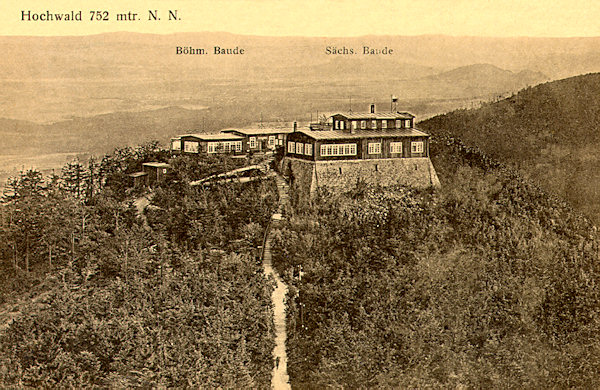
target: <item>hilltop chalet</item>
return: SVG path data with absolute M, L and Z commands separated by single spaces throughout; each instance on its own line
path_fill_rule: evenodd
M 171 150 L 173 153 L 194 154 L 205 154 L 230 153 L 235 155 L 246 154 L 248 151 L 248 147 L 244 137 L 233 134 L 225 133 L 219 133 L 217 134 L 188 134 L 179 136 L 175 138 L 171 139 Z
M 288 134 L 286 142 L 284 168 L 297 182 L 298 190 L 307 189 L 312 193 L 319 187 L 350 188 L 360 179 L 385 186 L 399 184 L 417 187 L 438 186 L 439 180 L 429 158 L 429 135 L 414 127 L 414 115 L 406 112 L 375 112 L 375 105 L 371 105 L 368 113 L 340 113 L 332 115 L 328 125 L 311 126 L 311 130 L 298 130 Z
M 248 129 L 227 129 L 222 131 L 222 133 L 227 133 L 237 135 L 245 138 L 245 139 L 248 144 L 248 151 L 258 152 L 272 150 L 279 146 L 284 147 L 286 136 L 293 131 L 291 129 L 277 128 L 250 128 Z

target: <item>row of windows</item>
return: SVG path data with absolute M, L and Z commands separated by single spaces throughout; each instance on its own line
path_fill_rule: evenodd
M 423 141 L 415 141 L 411 143 L 411 153 L 423 153 L 424 149 L 424 145 Z M 402 154 L 403 145 L 402 142 L 390 142 L 390 153 Z M 381 154 L 381 143 L 368 143 L 368 154 Z
M 320 150 L 320 156 L 352 156 L 357 154 L 357 145 L 353 143 L 354 144 L 327 144 L 321 145 Z
M 276 136 L 274 135 L 270 135 L 272 136 L 268 136 L 268 140 L 267 140 L 269 148 L 270 147 L 274 147 L 277 145 L 282 145 L 283 140 L 278 140 Z M 257 137 L 249 137 L 249 145 L 252 149 L 256 148 L 258 144 L 257 139 Z
M 207 152 L 209 153 L 226 152 L 235 151 L 239 152 L 242 151 L 242 141 L 226 141 L 222 142 L 207 142 Z
M 291 142 L 288 142 L 288 153 L 301 154 L 312 156 L 313 154 L 313 145 L 309 143 L 304 144 L 304 143 L 297 142 L 299 143 L 289 141 Z
M 198 147 L 199 143 L 195 141 L 184 141 L 184 151 L 187 153 L 198 153 Z
M 359 120 L 354 120 L 350 121 L 350 125 L 354 130 L 358 129 L 360 124 L 360 129 L 367 129 L 367 122 L 369 122 L 369 129 L 377 129 L 377 120 Z M 395 128 L 411 128 L 411 120 L 399 120 L 401 119 L 395 121 Z M 390 128 L 394 128 L 394 120 L 381 120 L 381 128 L 384 129 Z M 345 130 L 346 122 L 342 120 L 334 120 L 334 128 L 338 130 Z
M 357 144 L 323 144 L 320 148 L 320 156 L 352 156 L 357 154 Z M 312 155 L 313 151 L 312 150 L 313 145 L 309 143 L 305 144 L 299 142 L 297 143 L 290 141 L 288 144 L 288 153 L 302 154 L 307 155 Z M 395 154 L 403 154 L 403 142 L 390 142 L 390 153 Z M 381 143 L 377 142 L 375 143 L 368 143 L 368 154 L 382 154 Z M 411 144 L 411 153 L 423 153 L 424 149 L 424 141 L 413 141 Z

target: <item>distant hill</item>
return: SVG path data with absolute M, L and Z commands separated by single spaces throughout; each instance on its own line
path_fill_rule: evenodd
M 453 134 L 469 144 L 476 146 L 492 157 L 517 167 L 528 176 L 537 181 L 547 190 L 563 197 L 594 220 L 597 225 L 600 221 L 600 131 L 600 74 L 594 73 L 547 83 L 525 89 L 510 98 L 494 103 L 486 104 L 479 109 L 455 111 L 445 115 L 440 115 L 420 123 L 420 127 L 434 134 Z
M 434 75 L 428 77 L 429 79 L 448 83 L 466 84 L 472 88 L 489 91 L 506 89 L 507 90 L 538 84 L 542 82 L 550 79 L 542 73 L 529 70 L 523 70 L 519 72 L 514 72 L 500 68 L 490 64 L 474 64 L 453 69 L 449 71 Z
M 2 79 L 38 78 L 77 78 L 112 79 L 120 77 L 141 78 L 152 78 L 159 74 L 168 74 L 172 80 L 187 76 L 187 71 L 205 69 L 211 72 L 195 74 L 199 78 L 225 77 L 230 76 L 245 77 L 254 75 L 253 69 L 267 69 L 277 72 L 282 69 L 319 67 L 335 59 L 362 59 L 361 63 L 376 70 L 381 58 L 388 63 L 406 64 L 439 70 L 445 70 L 475 64 L 490 64 L 516 72 L 527 69 L 545 74 L 552 78 L 562 77 L 600 70 L 600 38 L 511 38 L 455 37 L 439 35 L 407 36 L 368 36 L 341 38 L 309 37 L 269 37 L 238 35 L 220 32 L 181 33 L 162 35 L 120 32 L 85 36 L 57 37 L 0 37 L 0 50 L 11 55 L 0 61 L 3 69 Z M 245 55 L 231 59 L 217 56 L 175 56 L 175 46 L 199 47 L 211 50 L 214 46 L 229 47 L 245 47 Z M 390 56 L 362 56 L 363 46 L 374 48 L 391 47 L 395 53 Z M 326 54 L 326 47 L 353 48 L 357 54 L 349 56 Z M 251 70 L 248 74 L 238 72 L 240 65 Z
M 528 86 L 537 84 L 549 80 L 549 77 L 539 72 L 535 72 L 530 70 L 523 70 L 519 72 L 514 72 L 489 64 L 475 64 L 460 67 L 449 71 L 429 76 L 426 79 L 433 83 L 437 84 L 439 88 L 443 88 L 443 84 L 461 88 L 465 91 L 469 91 L 474 94 L 492 94 L 496 92 L 515 91 Z

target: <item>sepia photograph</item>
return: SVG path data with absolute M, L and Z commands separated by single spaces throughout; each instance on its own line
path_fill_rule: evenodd
M 466 0 L 266 0 L 56 1 L 25 0 L 0 4 L 0 259 L 0 388 L 380 389 L 600 389 L 600 117 L 600 5 L 584 1 Z

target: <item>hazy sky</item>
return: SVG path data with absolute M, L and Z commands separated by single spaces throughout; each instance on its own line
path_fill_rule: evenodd
M 155 33 L 222 31 L 243 34 L 278 36 L 322 36 L 399 35 L 443 34 L 459 36 L 523 36 L 548 37 L 600 36 L 600 0 L 557 0 L 553 1 L 525 0 L 334 0 L 155 0 L 144 1 L 90 0 L 28 0 L 14 1 L 0 0 L 0 35 L 79 35 L 115 31 L 129 31 Z M 82 22 L 69 22 L 21 21 L 23 11 L 45 14 L 47 10 L 54 14 L 82 10 Z M 91 10 L 107 10 L 109 21 L 90 21 Z M 140 20 L 130 21 L 116 21 L 117 14 L 127 14 L 134 11 Z M 149 10 L 158 10 L 161 21 L 148 21 Z M 177 10 L 178 21 L 168 21 L 168 10 Z

